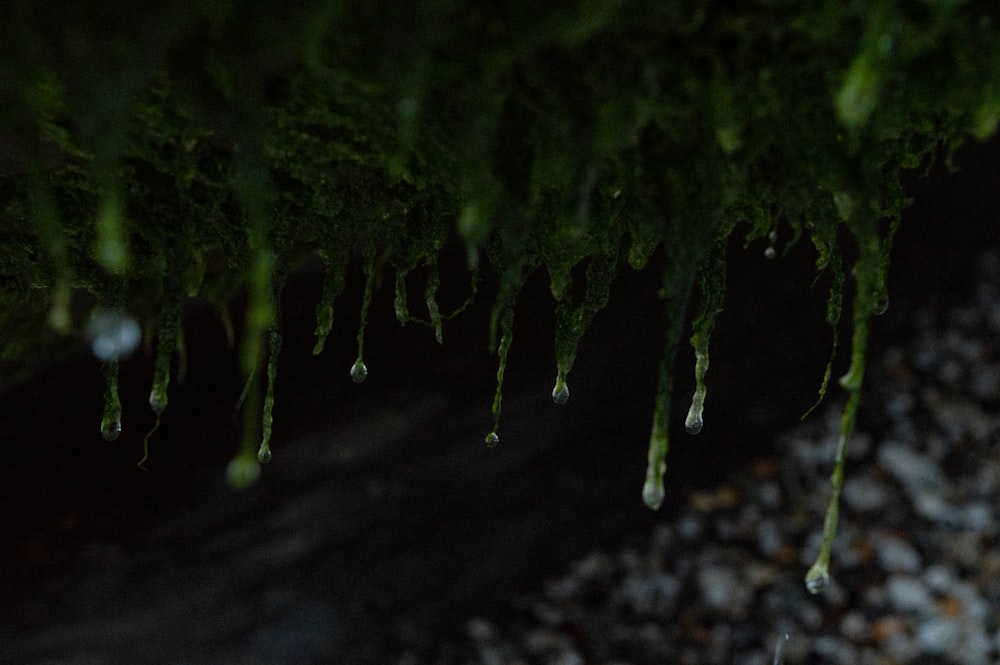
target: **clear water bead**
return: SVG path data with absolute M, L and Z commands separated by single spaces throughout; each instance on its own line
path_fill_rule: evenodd
M 272 454 L 270 448 L 262 445 L 258 451 L 257 456 L 258 461 L 262 464 L 267 464 L 271 462 L 272 458 Z
M 821 568 L 814 566 L 809 572 L 806 577 L 806 587 L 809 593 L 816 595 L 821 593 L 828 588 L 830 581 L 830 577 L 828 572 L 825 567 Z
M 688 434 L 695 435 L 702 431 L 704 423 L 703 418 L 700 413 L 694 413 L 693 411 L 688 414 L 685 423 L 685 428 Z
M 557 380 L 557 382 L 553 389 L 551 394 L 553 401 L 557 404 L 564 404 L 568 401 L 569 395 L 569 390 L 565 380 Z
M 113 414 L 102 419 L 101 430 L 102 436 L 107 442 L 112 442 L 118 439 L 122 430 L 121 418 L 120 413 L 116 415 Z
M 165 390 L 154 387 L 150 393 L 149 402 L 151 408 L 154 413 L 158 415 L 162 414 L 166 409 L 168 402 L 167 396 Z
M 643 501 L 650 509 L 657 510 L 661 506 L 665 498 L 665 491 L 662 482 L 658 483 L 652 480 L 647 480 L 644 485 L 643 490 Z
M 495 431 L 491 431 L 485 438 L 485 442 L 487 446 L 491 448 L 496 447 L 499 443 L 499 436 Z
M 359 358 L 351 368 L 350 373 L 352 380 L 356 383 L 360 383 L 364 382 L 368 375 L 368 371 L 366 366 L 363 361 Z

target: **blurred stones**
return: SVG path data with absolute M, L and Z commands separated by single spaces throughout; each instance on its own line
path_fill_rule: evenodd
M 821 663 L 852 665 L 993 665 L 1000 661 L 1000 555 L 997 550 L 1000 468 L 996 440 L 1000 425 L 1000 346 L 992 341 L 1000 331 L 1000 253 L 992 252 L 979 262 L 984 275 L 970 293 L 972 302 L 953 302 L 951 311 L 914 313 L 915 334 L 872 359 L 865 409 L 881 409 L 879 432 L 858 431 L 852 443 L 828 590 L 816 597 L 807 594 L 800 580 L 818 548 L 838 427 L 839 405 L 833 403 L 778 440 L 779 457 L 758 460 L 744 473 L 693 493 L 676 518 L 655 528 L 646 551 L 628 547 L 616 555 L 600 552 L 584 555 L 564 576 L 547 582 L 542 593 L 515 605 L 530 608 L 527 619 L 478 631 L 512 654 L 507 662 L 627 665 L 771 665 L 778 634 L 790 636 L 781 656 L 782 665 Z M 470 661 L 438 659 L 419 665 L 469 665 Z

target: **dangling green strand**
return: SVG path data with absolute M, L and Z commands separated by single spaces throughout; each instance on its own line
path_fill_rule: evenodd
M 109 442 L 117 440 L 122 430 L 122 409 L 119 394 L 119 361 L 117 357 L 111 357 L 102 364 L 102 371 L 105 382 L 104 407 L 101 425 L 101 432 L 104 439 Z
M 144 438 L 143 443 L 143 455 L 137 465 L 142 470 L 147 470 L 145 465 L 149 457 L 149 443 L 152 436 L 159 428 L 161 416 L 168 404 L 168 388 L 170 381 L 170 371 L 171 357 L 176 346 L 180 328 L 182 308 L 182 300 L 174 295 L 167 297 L 158 333 L 156 358 L 154 370 L 154 379 L 149 399 L 150 407 L 156 415 L 156 420 L 154 425 Z
M 282 341 L 280 319 L 277 319 L 269 334 L 269 353 L 267 371 L 267 386 L 262 419 L 262 439 L 257 455 L 258 461 L 265 464 L 270 462 L 272 458 L 270 446 L 270 440 L 272 432 L 274 400 L 274 388 L 277 372 L 278 356 L 280 352 Z
M 180 326 L 182 304 L 175 294 L 168 294 L 158 332 L 157 349 L 154 371 L 154 379 L 149 398 L 149 404 L 154 413 L 159 415 L 164 412 L 168 404 L 168 388 L 170 380 L 170 371 L 171 357 L 176 347 Z
M 256 377 L 263 358 L 265 333 L 276 323 L 274 277 L 277 260 L 267 229 L 272 207 L 271 202 L 272 194 L 266 170 L 261 167 L 260 145 L 250 141 L 234 182 L 247 218 L 247 240 L 251 252 L 247 284 L 248 293 L 246 319 L 240 355 L 241 368 L 246 384 L 245 396 L 246 406 L 242 411 L 241 449 L 228 465 L 226 472 L 228 484 L 235 489 L 243 489 L 254 485 L 259 478 L 261 467 L 256 455 L 263 439 L 261 430 L 263 406 L 260 382 Z M 273 220 L 277 235 L 283 235 L 287 230 L 283 220 L 279 217 Z
M 515 298 L 511 298 L 503 307 L 503 311 L 500 314 L 500 341 L 497 349 L 498 361 L 498 367 L 496 377 L 496 387 L 492 410 L 494 422 L 492 431 L 485 438 L 486 445 L 493 448 L 499 444 L 499 437 L 498 433 L 502 402 L 502 390 L 509 349 L 513 338 L 514 306 Z
M 254 252 L 249 278 L 247 321 L 241 351 L 241 368 L 247 384 L 241 402 L 247 403 L 242 410 L 242 446 L 240 452 L 232 459 L 227 468 L 227 479 L 232 488 L 241 489 L 254 485 L 259 478 L 260 470 L 257 454 L 262 438 L 260 427 L 262 421 L 259 415 L 263 411 L 260 384 L 255 376 L 263 354 L 263 338 L 265 333 L 275 323 L 275 306 L 273 300 L 273 274 L 275 258 L 271 250 L 261 244 L 258 239 Z
M 367 377 L 368 371 L 363 359 L 364 341 L 368 310 L 370 305 L 376 273 L 376 249 L 373 242 L 369 242 L 364 251 L 364 270 L 366 278 L 361 310 L 359 328 L 357 335 L 357 358 L 350 371 L 351 378 L 356 383 L 362 383 Z
M 405 268 L 397 267 L 395 279 L 394 312 L 397 319 L 401 327 L 405 327 L 410 320 L 409 311 L 406 278 L 411 268 L 409 266 Z
M 703 416 L 704 404 L 707 392 L 705 376 L 709 366 L 709 347 L 711 335 L 714 329 L 718 315 L 722 311 L 726 284 L 726 254 L 727 236 L 723 236 L 708 254 L 705 264 L 700 272 L 699 285 L 701 304 L 699 313 L 693 324 L 693 335 L 689 340 L 695 351 L 695 373 L 696 387 L 685 423 L 686 432 L 693 435 L 700 433 L 704 424 Z
M 842 413 L 836 455 L 831 480 L 832 491 L 824 519 L 823 538 L 820 551 L 813 565 L 808 572 L 805 579 L 806 588 L 810 593 L 817 594 L 825 590 L 829 583 L 829 567 L 833 541 L 836 535 L 839 513 L 839 501 L 844 481 L 844 468 L 848 446 L 854 427 L 860 396 L 861 380 L 864 370 L 865 349 L 867 345 L 868 323 L 867 316 L 863 317 L 855 316 L 855 324 L 851 370 L 840 380 L 841 384 L 848 392 L 848 400 Z
M 808 591 L 815 594 L 822 592 L 829 584 L 829 568 L 833 541 L 836 535 L 839 512 L 839 501 L 844 482 L 844 469 L 848 447 L 855 423 L 865 369 L 871 317 L 877 309 L 888 265 L 882 253 L 882 246 L 873 231 L 860 237 L 861 254 L 855 266 L 857 290 L 853 305 L 853 328 L 850 370 L 838 381 L 848 394 L 848 399 L 841 416 L 838 443 L 831 479 L 831 495 L 824 519 L 823 538 L 818 556 L 806 576 L 805 583 Z
M 281 288 L 284 280 L 282 276 L 275 278 L 276 285 L 274 302 L 275 318 L 268 335 L 269 344 L 268 349 L 267 380 L 266 394 L 264 400 L 262 420 L 262 438 L 257 454 L 258 461 L 263 464 L 269 463 L 272 458 L 270 444 L 273 422 L 273 410 L 275 403 L 274 391 L 278 366 L 278 360 L 282 344 L 282 321 L 280 299 Z
M 432 327 L 433 327 L 437 343 L 443 345 L 443 337 L 442 318 L 436 298 L 437 291 L 440 284 L 440 279 L 437 254 L 433 253 L 426 258 L 427 280 L 424 295 L 430 321 Z
M 699 246 L 696 241 L 687 246 L 675 247 L 669 256 L 664 281 L 664 299 L 668 318 L 663 352 L 660 363 L 652 426 L 647 459 L 647 469 L 642 495 L 647 506 L 654 510 L 660 507 L 665 497 L 664 476 L 666 469 L 666 458 L 669 448 L 669 422 L 673 381 L 673 368 L 677 350 L 684 326 L 684 314 L 692 290 L 694 268 L 700 259 Z
M 579 341 L 589 327 L 597 313 L 605 307 L 609 298 L 610 288 L 619 265 L 619 246 L 617 237 L 608 250 L 593 257 L 587 268 L 586 277 L 586 290 L 582 301 L 579 306 L 574 307 L 568 294 L 564 295 L 556 309 L 556 330 L 555 351 L 557 370 L 557 376 L 551 395 L 554 403 L 563 404 L 568 401 L 569 395 L 567 377 L 575 362 Z
M 321 299 L 316 308 L 316 328 L 315 332 L 316 340 L 312 353 L 316 355 L 322 352 L 327 338 L 332 328 L 334 317 L 334 302 L 343 290 L 345 285 L 345 272 L 350 254 L 341 247 L 334 249 L 321 250 L 319 254 L 324 266 L 324 278 Z
M 666 456 L 669 449 L 669 419 L 673 381 L 673 366 L 683 327 L 683 318 L 675 311 L 671 310 L 671 317 L 667 326 L 666 339 L 660 364 L 651 435 L 649 445 L 646 476 L 642 494 L 644 503 L 654 511 L 660 507 L 665 497 L 664 476 L 666 469 Z
M 137 465 L 138 468 L 143 471 L 148 472 L 148 468 L 145 466 L 149 456 L 149 443 L 152 436 L 157 432 L 161 422 L 161 415 L 157 413 L 154 425 L 145 436 L 143 440 L 143 454 Z
M 817 263 L 820 269 L 829 266 L 832 271 L 832 280 L 827 300 L 826 319 L 832 330 L 832 337 L 831 350 L 818 393 L 818 398 L 802 416 L 803 420 L 816 409 L 825 397 L 832 374 L 832 369 L 839 343 L 839 331 L 842 308 L 844 280 L 844 274 L 841 255 L 836 246 L 832 245 L 828 253 L 823 253 Z

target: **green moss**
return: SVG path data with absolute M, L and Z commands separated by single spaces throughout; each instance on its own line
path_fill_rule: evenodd
M 708 343 L 724 294 L 722 247 L 734 232 L 748 241 L 786 229 L 816 245 L 819 270 L 833 273 L 827 318 L 836 331 L 848 271 L 854 274 L 852 365 L 846 378 L 845 446 L 862 380 L 869 322 L 888 302 L 886 278 L 892 235 L 906 202 L 897 177 L 938 149 L 953 150 L 968 134 L 982 140 L 996 132 L 1000 83 L 1000 9 L 986 1 L 804 3 L 791 0 L 761 0 L 710 8 L 704 1 L 533 3 L 263 1 L 252 8 L 176 0 L 151 8 L 110 0 L 99 10 L 61 1 L 44 13 L 25 3 L 12 10 L 0 71 L 4 94 L 0 138 L 10 148 L 0 164 L 2 362 L 8 387 L 60 343 L 61 335 L 78 333 L 91 308 L 117 303 L 160 337 L 154 395 L 166 405 L 166 378 L 177 323 L 158 319 L 196 292 L 223 305 L 244 289 L 250 298 L 240 356 L 248 390 L 244 413 L 245 443 L 229 473 L 238 485 L 256 478 L 257 451 L 268 452 L 280 332 L 277 305 L 283 276 L 319 256 L 327 273 L 317 313 L 315 353 L 320 353 L 333 325 L 333 309 L 353 247 L 364 246 L 368 281 L 387 264 L 396 270 L 397 315 L 402 323 L 416 319 L 406 298 L 407 274 L 425 265 L 427 321 L 442 341 L 442 316 L 436 304 L 437 254 L 450 237 L 464 238 L 474 267 L 485 256 L 499 289 L 492 327 L 499 363 L 492 435 L 499 426 L 502 381 L 519 289 L 529 274 L 544 266 L 556 306 L 556 399 L 565 399 L 578 342 L 608 297 L 609 284 L 623 263 L 642 269 L 657 250 L 667 255 L 662 291 L 668 320 L 649 454 L 645 501 L 655 507 L 662 500 L 673 362 L 695 284 L 702 298 L 694 323 L 698 409 L 705 396 Z M 115 418 L 111 365 L 105 425 Z M 573 289 L 574 269 L 586 264 L 586 285 Z

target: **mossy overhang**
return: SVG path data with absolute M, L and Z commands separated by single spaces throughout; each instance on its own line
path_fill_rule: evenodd
M 510 347 L 517 294 L 529 274 L 545 269 L 556 309 L 556 399 L 565 399 L 578 341 L 606 299 L 617 270 L 644 267 L 654 252 L 663 252 L 662 292 L 668 320 L 644 497 L 655 506 L 662 494 L 674 356 L 684 335 L 689 302 L 696 296 L 693 342 L 699 361 L 696 423 L 701 422 L 710 335 L 722 302 L 726 243 L 776 237 L 808 238 L 831 285 L 826 317 L 836 331 L 845 293 L 853 295 L 851 369 L 842 382 L 853 414 L 863 375 L 869 318 L 885 308 L 891 241 L 906 203 L 898 174 L 964 142 L 994 135 L 1000 115 L 1000 7 L 985 1 L 806 3 L 784 0 L 730 3 L 613 1 L 476 3 L 456 2 L 253 2 L 73 3 L 56 0 L 9 7 L 0 62 L 0 199 L 4 232 L 0 247 L 3 386 L 11 386 L 68 339 L 83 335 L 92 312 L 121 312 L 160 336 L 152 407 L 165 409 L 170 362 L 185 297 L 196 294 L 224 305 L 241 292 L 249 295 L 240 356 L 247 383 L 246 440 L 233 480 L 251 480 L 270 433 L 273 380 L 280 343 L 280 290 L 285 275 L 319 259 L 327 274 L 317 313 L 317 352 L 322 349 L 347 262 L 361 253 L 369 285 L 388 266 L 395 270 L 399 319 L 415 318 L 406 299 L 406 274 L 426 265 L 426 320 L 440 336 L 444 318 L 435 301 L 438 253 L 449 241 L 465 243 L 471 264 L 497 284 L 492 336 L 500 358 L 492 435 L 499 429 L 504 359 Z M 116 418 L 112 361 L 102 430 L 111 433 Z

